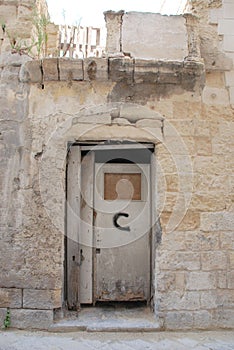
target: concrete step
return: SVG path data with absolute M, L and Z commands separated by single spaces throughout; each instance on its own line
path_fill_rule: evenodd
M 77 331 L 98 332 L 154 332 L 160 330 L 159 324 L 156 319 L 154 314 L 148 308 L 124 309 L 126 308 L 119 309 L 100 307 L 91 307 L 89 308 L 85 308 L 80 311 L 76 317 L 68 317 L 53 324 L 49 329 L 50 332 L 73 332 Z

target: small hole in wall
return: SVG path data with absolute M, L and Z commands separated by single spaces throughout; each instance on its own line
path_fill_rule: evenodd
M 75 261 L 75 256 L 74 257 L 73 255 L 72 260 Z
M 41 88 L 44 89 L 44 84 L 41 84 Z

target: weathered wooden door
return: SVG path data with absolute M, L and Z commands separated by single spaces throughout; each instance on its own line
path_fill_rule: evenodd
M 120 301 L 149 300 L 150 296 L 150 226 L 151 222 L 150 213 L 150 164 L 133 164 L 105 163 L 107 164 L 95 163 L 95 169 L 94 204 L 95 209 L 94 234 L 96 250 L 95 269 L 95 290 L 94 297 L 95 301 Z
M 151 208 L 152 199 L 151 190 L 151 156 L 152 152 L 139 145 L 139 149 L 128 149 L 128 145 L 122 146 L 80 146 L 76 145 L 71 147 L 69 154 L 67 181 L 67 270 L 66 279 L 67 301 L 69 308 L 78 309 L 80 304 L 91 304 L 97 301 L 119 301 L 150 300 L 151 284 L 152 257 L 151 220 L 152 213 Z

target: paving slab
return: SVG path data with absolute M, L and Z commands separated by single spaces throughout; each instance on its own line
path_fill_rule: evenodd
M 6 331 L 0 331 L 0 350 L 99 350 L 97 349 L 106 350 L 184 350 L 234 350 L 234 332 L 228 331 L 202 332 L 153 332 L 149 333 L 141 332 L 126 333 L 103 332 L 94 333 L 86 332 L 58 333 L 42 332 L 36 331 L 34 332 L 14 330 L 10 329 Z

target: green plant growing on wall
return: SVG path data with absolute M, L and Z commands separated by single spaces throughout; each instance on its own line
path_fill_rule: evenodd
M 43 14 L 39 14 L 37 10 L 34 10 L 33 17 L 33 23 L 35 27 L 36 33 L 35 32 L 37 41 L 36 40 L 35 45 L 37 50 L 37 54 L 38 58 L 45 57 L 47 56 L 47 50 L 48 36 L 47 27 L 50 22 L 49 18 L 47 15 Z
M 20 39 L 20 35 L 16 32 L 10 31 L 4 21 L 1 22 L 1 26 L 4 33 L 8 39 L 10 43 L 12 52 L 16 52 L 20 54 L 25 54 L 33 58 L 42 58 L 47 56 L 47 48 L 48 38 L 47 27 L 50 22 L 49 18 L 46 14 L 41 14 L 34 8 L 32 16 L 32 22 L 34 26 L 34 30 L 33 37 L 29 40 L 24 40 Z
M 3 33 L 4 35 L 6 30 L 6 26 L 5 22 L 0 21 L 1 28 L 2 28 Z
M 7 309 L 6 315 L 4 320 L 3 323 L 3 328 L 7 329 L 8 328 L 9 328 L 11 324 L 11 320 L 10 309 Z
M 12 35 L 7 31 L 7 35 L 10 42 L 12 53 L 26 54 L 32 58 L 34 58 L 33 55 L 32 50 L 35 45 L 34 43 L 33 43 L 29 45 L 26 41 L 27 40 L 21 40 Z

